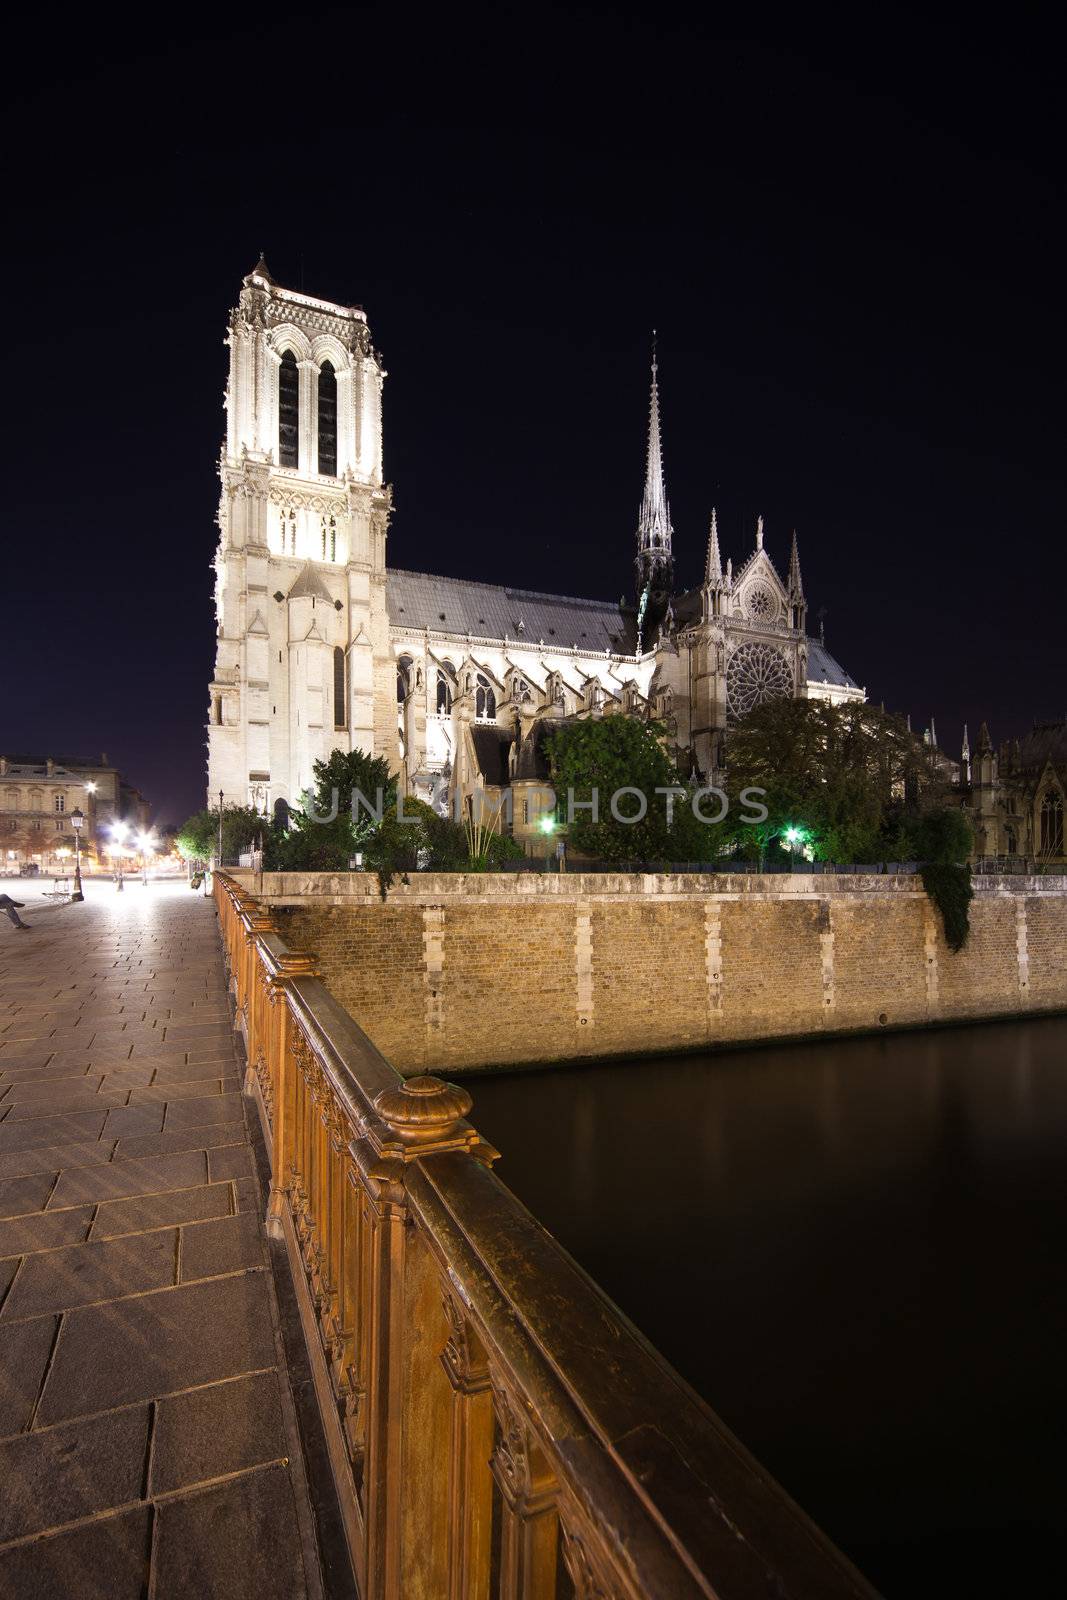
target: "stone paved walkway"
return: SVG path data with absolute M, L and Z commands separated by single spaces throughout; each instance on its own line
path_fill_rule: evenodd
M 261 1216 L 262 1211 L 229 1021 L 214 908 L 181 885 L 143 887 L 132 881 L 119 896 L 111 884 L 89 884 L 84 906 L 47 907 L 23 893 L 32 930 L 23 934 L 0 920 L 0 1596 L 166 1600 L 170 1596 L 316 1600 L 321 1588 Z

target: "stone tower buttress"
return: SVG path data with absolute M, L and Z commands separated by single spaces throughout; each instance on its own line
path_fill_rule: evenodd
M 228 327 L 229 371 L 225 400 L 226 430 L 219 464 L 221 491 L 216 577 L 217 653 L 208 706 L 208 798 L 268 809 L 278 798 L 294 803 L 313 780 L 313 765 L 337 748 L 377 751 L 376 731 L 385 721 L 377 703 L 385 692 L 388 628 L 385 604 L 385 541 L 392 496 L 383 479 L 382 390 L 385 373 L 361 308 L 327 302 L 279 287 L 262 259 L 245 278 Z

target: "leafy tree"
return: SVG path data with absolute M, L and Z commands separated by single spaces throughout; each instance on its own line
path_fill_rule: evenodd
M 389 775 L 387 758 L 370 756 L 361 750 L 347 751 L 334 750 L 326 760 L 314 762 L 315 788 L 305 799 L 304 808 L 291 810 L 287 826 L 272 828 L 265 842 L 264 861 L 268 870 L 349 871 L 352 856 L 373 837 L 379 825 L 361 804 L 355 822 L 352 813 L 353 796 L 357 789 L 376 810 L 379 789 L 382 793 L 383 817 L 388 806 L 395 804 L 396 778 Z
M 970 821 L 960 808 L 945 806 L 934 806 L 917 815 L 910 823 L 909 830 L 915 858 L 920 861 L 937 864 L 957 864 L 965 862 L 973 849 L 974 837 Z
M 768 821 L 738 838 L 743 852 L 760 853 L 791 826 L 799 828 L 816 859 L 847 861 L 898 859 L 908 853 L 909 831 L 904 821 L 916 811 L 920 797 L 928 802 L 941 794 L 944 785 L 925 748 L 900 718 L 868 705 L 832 705 L 821 700 L 779 700 L 764 703 L 741 720 L 731 734 L 727 746 L 728 785 L 735 819 L 742 790 L 752 787 L 763 789 Z
M 267 835 L 269 826 L 265 818 L 252 807 L 224 805 L 222 821 L 222 849 L 224 862 L 232 862 L 252 847 L 258 837 Z M 188 818 L 178 831 L 176 842 L 178 851 L 186 861 L 206 862 L 215 856 L 218 850 L 219 828 L 219 810 L 205 809 Z
M 567 826 L 575 850 L 610 861 L 670 862 L 713 859 L 721 851 L 725 834 L 724 825 L 699 822 L 691 807 L 692 791 L 680 781 L 678 771 L 664 746 L 664 726 L 619 715 L 557 724 L 546 736 L 545 745 L 561 817 L 567 820 L 569 791 L 574 791 L 575 820 Z M 611 813 L 611 798 L 624 789 L 639 791 L 618 796 L 617 811 L 624 817 L 642 816 L 629 824 Z M 591 800 L 596 790 L 598 816 L 577 807 Z M 667 796 L 655 791 L 670 788 L 676 791 L 669 809 Z M 712 816 L 719 807 L 710 797 L 704 810 Z
M 326 761 L 315 761 L 313 769 L 315 779 L 314 808 L 320 817 L 328 816 L 333 808 L 333 793 L 337 793 L 337 815 L 353 819 L 352 803 L 354 792 L 359 791 L 376 810 L 378 791 L 382 791 L 383 809 L 396 803 L 397 779 L 389 774 L 387 757 L 371 757 L 361 750 L 346 751 L 334 750 Z M 361 804 L 354 822 L 356 840 L 364 836 L 377 824 Z

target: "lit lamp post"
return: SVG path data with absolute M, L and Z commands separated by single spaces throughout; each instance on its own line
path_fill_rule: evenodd
M 72 902 L 83 902 L 84 898 L 81 875 L 80 858 L 80 837 L 85 818 L 80 808 L 76 807 L 69 815 L 75 838 L 75 868 L 74 891 L 71 896 Z
M 118 862 L 117 871 L 117 892 L 123 892 L 124 884 L 122 870 L 122 857 L 123 841 L 128 831 L 128 825 L 120 819 L 112 823 L 111 832 L 115 847 L 115 853 Z
M 154 843 L 150 833 L 141 833 L 138 837 L 138 846 L 142 855 L 142 885 L 148 887 L 148 865 L 149 857 L 154 851 Z

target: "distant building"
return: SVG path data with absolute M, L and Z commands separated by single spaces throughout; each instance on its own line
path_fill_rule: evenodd
M 863 702 L 864 692 L 808 628 L 796 535 L 780 569 L 765 546 L 763 518 L 737 571 L 721 555 L 716 515 L 711 513 L 703 583 L 684 592 L 674 585 L 673 535 L 663 470 L 657 366 L 653 361 L 644 493 L 636 527 L 634 598 L 614 603 L 386 567 L 386 534 L 393 496 L 384 479 L 382 425 L 383 364 L 360 308 L 330 303 L 278 287 L 262 260 L 245 278 L 229 327 L 230 358 L 216 564 L 217 658 L 209 693 L 209 797 L 268 810 L 282 800 L 293 804 L 313 782 L 313 764 L 338 749 L 385 755 L 407 794 L 499 787 L 537 769 L 538 728 L 552 719 L 623 714 L 667 723 L 683 770 L 712 779 L 719 770 L 731 721 L 775 695 Z M 516 579 L 529 581 L 529 567 L 516 550 Z
M 0 758 L 0 860 L 12 869 L 34 860 L 44 871 L 58 871 L 74 852 L 74 833 L 69 820 L 72 810 L 80 807 L 86 819 L 82 832 L 82 849 L 90 860 L 106 845 L 112 822 L 122 819 L 135 831 L 147 828 L 149 807 L 142 794 L 125 780 L 107 758 L 51 757 L 24 754 Z
M 972 758 L 965 729 L 963 760 L 963 799 L 976 832 L 976 857 L 1006 859 L 1061 868 L 1066 866 L 1064 811 L 1067 798 L 1067 719 L 1035 724 L 1027 736 L 1005 742 L 996 753 L 986 724 L 981 726 Z

